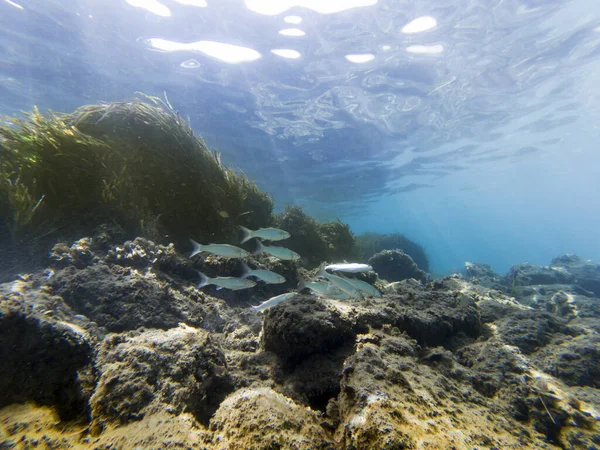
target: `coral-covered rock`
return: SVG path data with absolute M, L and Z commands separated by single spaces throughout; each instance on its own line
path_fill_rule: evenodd
M 299 294 L 258 315 L 242 301 L 249 298 L 253 305 L 268 298 L 271 287 L 261 284 L 240 294 L 193 287 L 196 269 L 213 276 L 238 275 L 242 265 L 236 260 L 202 255 L 191 260 L 166 247 L 141 239 L 120 244 L 97 237 L 81 239 L 70 246 L 56 245 L 50 270 L 0 286 L 0 348 L 10 367 L 0 378 L 4 403 L 31 400 L 60 408 L 63 419 L 91 412 L 91 423 L 48 429 L 49 413 L 38 414 L 34 403 L 20 409 L 11 404 L 0 411 L 0 434 L 8 445 L 107 448 L 277 448 L 368 449 L 413 448 L 595 448 L 600 433 L 599 392 L 600 303 L 593 293 L 574 283 L 514 285 L 510 296 L 486 282 L 455 275 L 424 283 L 413 278 L 388 284 L 376 279 L 383 297 L 340 300 Z M 298 270 L 264 255 L 246 260 L 249 265 L 294 274 Z M 559 282 L 567 269 L 540 272 Z M 480 267 L 479 278 L 493 277 L 486 267 Z M 103 327 L 124 332 L 107 336 Z M 20 391 L 20 374 L 25 374 L 24 391 Z M 147 324 L 165 329 L 144 329 Z
M 453 339 L 463 336 L 473 338 L 478 336 L 481 331 L 481 325 L 479 313 L 475 306 L 470 302 L 463 302 L 460 294 L 454 291 L 444 291 L 410 290 L 402 294 L 391 295 L 387 297 L 393 302 L 391 307 L 397 315 L 393 323 L 397 327 L 418 341 L 420 345 L 434 346 L 443 345 L 451 345 Z
M 182 325 L 171 330 L 152 330 L 123 334 L 109 335 L 100 347 L 95 366 L 100 380 L 90 401 L 93 421 L 98 425 L 108 422 L 126 423 L 141 419 L 145 414 L 164 410 L 175 413 L 190 412 L 202 423 L 206 423 L 224 398 L 232 389 L 224 355 L 215 345 L 208 332 Z
M 204 319 L 204 309 L 191 298 L 172 285 L 158 279 L 152 271 L 142 271 L 129 267 L 101 263 L 81 269 L 71 266 L 57 272 L 48 282 L 52 292 L 63 297 L 67 304 L 80 313 L 87 316 L 110 331 L 117 332 L 145 327 L 168 329 L 183 321 L 191 325 L 200 326 Z
M 573 336 L 577 334 L 577 330 L 570 328 L 563 319 L 548 313 L 532 310 L 525 310 L 515 312 L 511 315 L 496 322 L 499 333 L 507 344 L 518 347 L 523 353 L 527 354 L 531 353 L 548 344 L 559 335 Z
M 273 352 L 288 363 L 293 364 L 314 353 L 330 353 L 348 341 L 353 339 L 354 333 L 350 322 L 344 319 L 340 313 L 332 308 L 328 308 L 324 302 L 312 296 L 298 296 L 298 299 L 293 299 L 272 308 L 266 312 L 263 325 L 263 345 L 266 350 Z
M 501 276 L 494 272 L 489 264 L 466 262 L 465 265 L 465 278 L 472 283 L 477 284 L 493 289 L 497 289 L 502 291 L 506 289 Z
M 570 386 L 589 386 L 600 390 L 600 335 L 596 334 L 591 335 L 583 335 L 568 339 L 554 345 L 549 345 L 532 356 L 533 360 L 537 363 L 539 367 L 547 373 L 552 374 Z
M 76 316 L 62 303 L 61 299 L 33 289 L 25 283 L 17 281 L 0 287 L 0 359 L 2 366 L 0 373 L 0 407 L 16 402 L 34 401 L 40 404 L 56 406 L 62 418 L 71 419 L 85 416 L 89 391 L 87 380 L 97 328 L 85 329 L 89 322 L 86 317 Z
M 321 425 L 322 421 L 316 413 L 310 409 L 297 404 L 288 398 L 268 388 L 258 388 L 256 389 L 242 389 L 232 394 L 223 401 L 211 421 L 210 430 L 214 433 L 210 442 L 212 448 L 221 450 L 237 448 L 251 450 L 263 450 L 279 448 L 316 449 L 333 449 L 337 448 L 330 436 Z
M 575 276 L 562 267 L 556 266 L 545 267 L 532 264 L 525 263 L 512 266 L 505 278 L 505 283 L 510 291 L 516 287 L 536 285 L 569 284 L 575 282 Z
M 580 259 L 577 255 L 565 255 L 552 260 L 551 266 L 564 268 L 566 270 L 575 277 L 575 284 L 586 290 L 593 292 L 596 296 L 600 296 L 600 264 L 592 261 Z

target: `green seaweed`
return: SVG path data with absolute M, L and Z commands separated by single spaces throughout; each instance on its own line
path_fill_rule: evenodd
M 83 106 L 70 114 L 49 113 L 44 116 L 37 109 L 21 118 L 8 119 L 9 123 L 0 125 L 0 211 L 13 235 L 21 233 L 46 233 L 48 229 L 68 227 L 80 234 L 85 233 L 102 223 L 114 223 L 124 228 L 131 237 L 139 235 L 163 242 L 184 243 L 190 236 L 204 242 L 234 240 L 239 225 L 254 227 L 264 226 L 270 219 L 273 203 L 272 197 L 261 190 L 243 174 L 225 166 L 221 161 L 219 153 L 210 149 L 166 101 L 140 94 L 133 101 Z
M 346 259 L 353 259 L 356 255 L 353 236 L 348 225 L 339 221 L 320 223 L 308 215 L 298 206 L 286 206 L 285 212 L 274 215 L 273 220 L 274 225 L 289 232 L 292 236 L 285 241 L 285 246 L 299 253 L 310 267 L 314 267 L 325 261 L 340 261 Z

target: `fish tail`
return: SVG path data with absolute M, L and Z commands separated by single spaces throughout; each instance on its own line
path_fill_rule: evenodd
M 321 265 L 318 272 L 315 277 L 327 278 L 327 275 L 330 275 L 326 272 L 325 267 L 325 266 L 326 265 L 322 264 Z
M 251 271 L 252 271 L 245 262 L 241 261 L 242 271 L 242 276 L 241 274 L 240 278 L 246 278 L 251 275 Z
M 264 251 L 264 246 L 260 240 L 258 238 L 257 241 L 257 249 L 251 254 L 256 255 Z
M 199 271 L 197 271 L 198 275 L 199 275 L 200 281 L 197 286 L 197 288 L 201 288 L 210 284 L 211 284 L 212 279 L 206 276 L 206 275 Z
M 202 247 L 204 247 L 192 239 L 190 239 L 190 243 L 191 242 L 193 246 L 193 250 L 191 254 L 190 253 L 190 258 L 202 252 Z
M 298 292 L 300 292 L 304 289 L 307 288 L 306 283 L 305 285 L 305 280 L 301 277 L 299 277 L 299 282 L 297 288 Z
M 242 235 L 243 235 L 242 239 L 240 243 L 244 243 L 253 237 L 252 235 L 253 231 L 243 226 L 240 226 L 240 230 L 242 231 Z

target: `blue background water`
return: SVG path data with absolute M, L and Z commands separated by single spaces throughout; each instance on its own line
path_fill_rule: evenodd
M 34 107 L 68 112 L 83 104 L 130 99 L 136 90 L 161 97 L 165 91 L 171 103 L 213 147 L 220 149 L 226 162 L 238 167 L 274 195 L 279 209 L 286 203 L 298 204 L 319 219 L 341 218 L 355 231 L 401 232 L 425 246 L 436 273 L 462 267 L 465 261 L 489 262 L 497 271 L 505 272 L 511 264 L 524 261 L 543 264 L 567 251 L 591 259 L 600 259 L 600 158 L 598 154 L 600 115 L 600 3 L 587 0 L 363 1 L 368 5 L 326 14 L 318 9 L 343 4 L 343 0 L 312 2 L 207 0 L 206 8 L 172 0 L 106 0 L 66 1 L 0 0 L 0 114 L 14 114 Z M 216 41 L 259 51 L 259 59 L 232 64 L 198 50 L 159 51 L 160 39 L 181 43 Z M 422 16 L 434 17 L 437 26 L 421 32 L 406 33 L 405 25 Z M 296 50 L 301 57 L 289 60 L 270 52 L 274 49 Z M 278 31 L 289 28 L 301 28 L 305 36 L 285 36 Z M 370 62 L 354 63 L 346 55 L 373 55 Z M 283 21 L 289 14 L 303 18 L 296 26 Z

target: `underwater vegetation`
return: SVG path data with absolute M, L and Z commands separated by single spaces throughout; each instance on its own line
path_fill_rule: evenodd
M 354 238 L 347 224 L 338 221 L 319 223 L 297 206 L 288 206 L 282 214 L 272 214 L 274 203 L 270 194 L 262 191 L 242 173 L 225 166 L 216 151 L 209 149 L 166 100 L 140 94 L 132 101 L 84 106 L 69 114 L 50 112 L 43 114 L 36 108 L 20 118 L 7 118 L 0 126 L 0 237 L 4 247 L 20 254 L 29 253 L 39 258 L 46 253 L 57 239 L 70 240 L 93 232 L 98 226 L 105 225 L 122 230 L 122 239 L 144 237 L 163 244 L 173 242 L 179 248 L 189 247 L 190 236 L 202 244 L 238 241 L 240 226 L 254 229 L 271 225 L 287 230 L 292 234 L 287 247 L 305 256 L 303 263 L 314 268 L 323 261 L 340 261 L 357 257 Z
M 417 264 L 418 268 L 425 272 L 429 272 L 429 261 L 427 256 L 423 247 L 399 233 L 383 234 L 372 232 L 368 232 L 354 237 L 359 258 L 366 261 L 374 255 L 384 250 L 392 250 L 396 249 L 401 250 L 412 258 L 413 261 Z
M 158 99 L 147 97 L 151 103 L 138 99 L 132 102 L 91 105 L 80 108 L 71 114 L 50 113 L 45 117 L 36 109 L 22 119 L 10 119 L 13 125 L 0 125 L 0 135 L 2 140 L 0 168 L 1 180 L 0 199 L 3 215 L 9 219 L 8 225 L 15 234 L 43 224 L 72 221 L 98 223 L 98 217 L 105 217 L 118 222 L 126 228 L 134 227 L 143 233 L 156 225 L 158 233 L 180 233 L 184 231 L 210 235 L 237 232 L 237 223 L 230 223 L 232 217 L 250 226 L 268 221 L 273 202 L 269 195 L 262 192 L 243 175 L 232 171 L 221 163 L 218 153 L 209 150 L 206 145 L 177 114 L 161 106 Z
M 85 233 L 104 222 L 119 226 L 130 236 L 144 236 L 159 242 L 187 243 L 190 235 L 199 240 L 225 241 L 237 236 L 239 225 L 258 227 L 269 222 L 273 206 L 272 197 L 261 190 L 243 174 L 225 166 L 216 151 L 211 151 L 167 101 L 141 94 L 132 101 L 84 106 L 69 114 L 48 113 L 44 115 L 36 108 L 22 118 L 11 118 L 0 124 L 0 214 L 12 240 L 25 239 L 59 231 L 64 235 Z
M 330 222 L 321 223 L 308 215 L 298 206 L 286 206 L 285 212 L 274 215 L 273 222 L 275 226 L 288 231 L 292 235 L 286 242 L 286 247 L 301 254 L 309 267 L 315 267 L 324 261 L 341 261 L 345 259 L 351 259 L 356 258 L 355 239 L 348 225 L 338 220 Z

